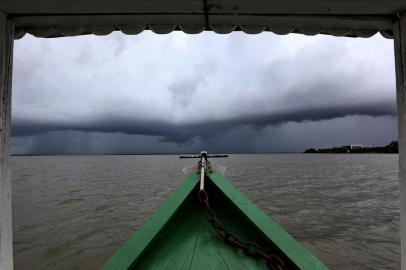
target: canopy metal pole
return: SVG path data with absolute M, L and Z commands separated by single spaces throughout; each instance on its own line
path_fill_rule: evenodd
M 396 76 L 397 101 L 398 115 L 398 134 L 399 156 L 399 170 L 400 192 L 400 226 L 401 248 L 401 269 L 406 270 L 406 15 L 402 15 L 394 26 L 394 46 L 395 54 Z
M 12 239 L 12 224 L 11 201 L 11 177 L 9 165 L 10 149 L 11 106 L 11 94 L 12 72 L 12 63 L 14 36 L 14 25 L 12 21 L 7 19 L 7 15 L 0 11 L 0 270 L 9 270 L 13 269 Z

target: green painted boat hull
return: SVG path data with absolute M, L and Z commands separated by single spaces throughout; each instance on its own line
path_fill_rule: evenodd
M 102 268 L 103 270 L 136 269 L 207 269 L 213 270 L 222 269 L 269 269 L 264 260 L 252 258 L 244 254 L 241 250 L 228 244 L 218 237 L 211 225 L 206 218 L 197 197 L 200 174 L 194 173 L 189 176 L 138 231 L 108 260 Z M 275 253 L 285 261 L 289 269 L 319 270 L 328 268 L 301 245 L 281 227 L 260 210 L 229 182 L 225 178 L 214 172 L 210 172 L 205 181 L 205 188 L 209 195 L 210 204 L 217 214 L 220 221 L 226 229 L 235 234 L 243 241 L 258 243 L 266 252 Z

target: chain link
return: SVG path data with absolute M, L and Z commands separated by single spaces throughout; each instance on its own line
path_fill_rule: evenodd
M 218 219 L 216 214 L 210 206 L 207 192 L 204 190 L 199 190 L 198 197 L 208 221 L 209 221 L 219 237 L 229 244 L 238 248 L 242 249 L 244 253 L 248 256 L 256 258 L 260 258 L 265 259 L 267 266 L 272 270 L 287 270 L 286 266 L 284 262 L 280 257 L 275 254 L 267 254 L 260 246 L 255 243 L 244 242 L 240 240 L 237 236 L 232 233 L 228 231 L 223 227 Z

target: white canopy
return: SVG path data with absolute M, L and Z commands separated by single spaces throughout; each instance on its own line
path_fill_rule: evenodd
M 179 30 L 189 33 L 199 33 L 204 30 L 210 30 L 222 34 L 240 30 L 251 34 L 269 31 L 279 34 L 300 33 L 308 35 L 327 34 L 336 36 L 369 37 L 379 32 L 385 37 L 389 38 L 393 37 L 393 24 L 401 12 L 406 9 L 406 1 L 398 0 L 147 0 L 6 0 L 0 0 L 0 9 L 14 19 L 16 27 L 16 38 L 22 37 L 26 32 L 39 37 L 49 37 L 70 36 L 88 34 L 105 35 L 117 30 L 127 34 L 136 34 L 148 28 L 157 33 L 168 33 L 174 30 Z

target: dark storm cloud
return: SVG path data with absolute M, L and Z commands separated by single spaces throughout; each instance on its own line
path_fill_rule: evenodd
M 78 131 L 95 132 L 118 133 L 157 136 L 161 136 L 164 141 L 173 142 L 183 142 L 188 141 L 195 137 L 207 138 L 219 133 L 227 131 L 244 126 L 248 126 L 258 130 L 268 126 L 279 125 L 289 122 L 297 122 L 326 120 L 353 115 L 378 116 L 396 116 L 396 108 L 394 102 L 383 102 L 373 104 L 362 104 L 343 106 L 331 106 L 323 108 L 310 108 L 287 112 L 275 113 L 268 115 L 259 115 L 243 116 L 226 120 L 208 121 L 199 123 L 187 124 L 172 124 L 165 122 L 144 121 L 134 120 L 127 118 L 118 118 L 114 117 L 99 119 L 94 119 L 88 122 L 76 123 L 69 124 L 41 122 L 33 120 L 23 120 L 15 119 L 13 125 L 12 136 L 30 136 L 42 133 L 53 131 L 74 130 Z
M 132 135 L 120 133 L 69 131 L 53 131 L 30 136 L 12 137 L 12 146 L 14 154 L 143 154 L 148 153 L 152 154 L 179 153 L 195 153 L 204 149 L 210 152 L 225 153 L 258 153 L 281 152 L 299 152 L 311 147 L 321 148 L 358 143 L 374 146 L 383 145 L 396 138 L 396 119 L 390 116 L 377 117 L 363 116 L 348 116 L 329 120 L 313 121 L 300 123 L 292 122 L 277 126 L 271 126 L 258 130 L 245 126 L 226 131 L 219 132 L 210 137 L 197 137 L 187 142 L 181 143 L 176 143 L 165 141 L 159 136 Z M 366 130 L 370 136 L 366 136 Z
M 319 36 L 311 38 L 294 35 L 280 37 L 269 33 L 251 37 L 237 32 L 227 36 L 218 36 L 208 32 L 194 37 L 177 33 L 161 36 L 145 32 L 131 38 L 116 33 L 104 38 L 91 36 L 72 39 L 38 40 L 30 37 L 17 41 L 14 66 L 12 128 L 15 149 L 22 154 L 26 150 L 31 153 L 95 153 L 138 152 L 192 151 L 202 148 L 233 149 L 240 152 L 265 151 L 257 145 L 269 145 L 268 150 L 282 151 L 277 142 L 290 151 L 309 146 L 302 137 L 293 149 L 284 142 L 292 134 L 311 126 L 315 129 L 324 121 L 337 124 L 342 129 L 349 128 L 345 121 L 364 121 L 365 117 L 376 120 L 379 125 L 384 126 L 382 118 L 393 124 L 396 113 L 392 43 L 377 36 L 369 40 L 357 39 L 341 39 Z M 366 143 L 373 126 L 371 121 L 363 131 Z M 387 130 L 387 140 L 394 139 L 394 132 Z M 353 127 L 346 132 L 361 137 Z M 126 143 L 137 145 L 136 149 L 124 147 Z M 104 145 L 109 139 L 122 141 Z M 382 142 L 383 135 L 375 142 Z

